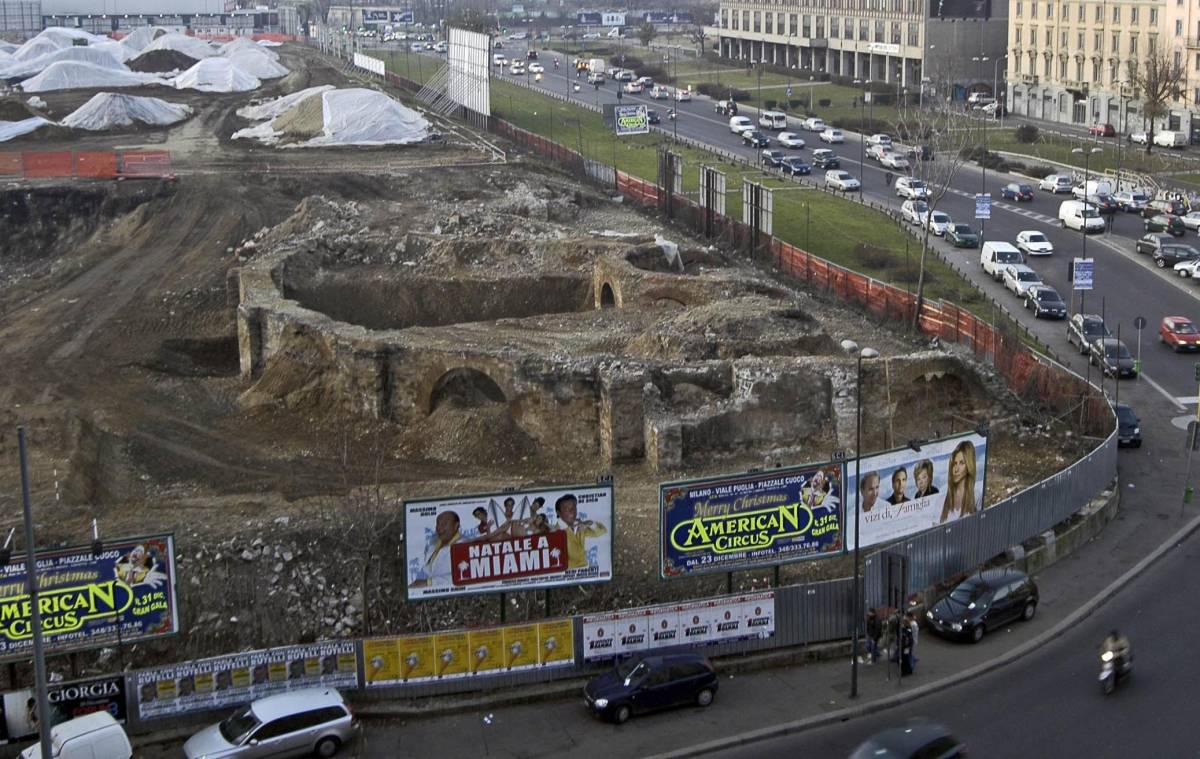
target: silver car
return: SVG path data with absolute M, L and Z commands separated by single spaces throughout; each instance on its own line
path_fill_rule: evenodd
M 259 699 L 219 723 L 209 726 L 190 738 L 182 748 L 187 759 L 209 759 L 310 756 L 331 757 L 358 735 L 359 727 L 341 694 L 334 688 L 307 688 Z

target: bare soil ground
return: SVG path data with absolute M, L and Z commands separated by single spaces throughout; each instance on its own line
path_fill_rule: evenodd
M 309 50 L 286 45 L 278 50 L 293 73 L 255 93 L 228 96 L 169 91 L 170 100 L 192 104 L 198 115 L 177 127 L 62 139 L 24 138 L 6 149 L 97 149 L 148 146 L 170 149 L 180 176 L 177 182 L 9 185 L 0 195 L 0 384 L 0 513 L 8 525 L 20 521 L 15 425 L 24 423 L 31 437 L 31 470 L 39 539 L 45 545 L 86 544 L 94 516 L 108 537 L 175 531 L 180 548 L 179 585 L 186 633 L 173 640 L 135 647 L 133 665 L 341 634 L 445 628 L 494 620 L 496 598 L 408 605 L 403 599 L 397 499 L 407 495 L 476 491 L 524 483 L 589 480 L 603 472 L 598 462 L 569 460 L 533 473 L 404 456 L 405 431 L 311 408 L 245 407 L 238 399 L 248 386 L 239 378 L 235 313 L 237 298 L 228 276 L 237 246 L 260 230 L 284 223 L 306 196 L 443 206 L 443 217 L 455 212 L 455 195 L 492 153 L 465 142 L 465 129 L 443 145 L 368 150 L 277 151 L 231 141 L 228 135 L 246 125 L 233 111 L 255 99 L 321 84 L 358 85 Z M 616 559 L 618 579 L 608 586 L 557 591 L 551 602 L 555 615 L 721 591 L 724 578 L 664 582 L 657 580 L 657 478 L 638 464 L 615 469 L 621 527 Z M 988 485 L 992 500 L 1057 470 L 1087 447 L 1018 402 L 992 376 L 989 400 L 964 399 L 961 430 L 997 409 Z M 925 346 L 815 295 L 827 332 L 904 352 Z M 945 397 L 913 397 L 906 413 L 892 421 L 891 440 L 931 436 L 931 418 L 945 419 Z M 662 223 L 615 206 L 587 219 L 589 226 L 653 233 Z M 569 180 L 517 154 L 517 165 L 497 170 L 516 181 Z M 715 459 L 684 473 L 691 478 L 764 464 L 758 455 Z M 843 562 L 819 562 L 785 567 L 784 581 L 845 573 Z M 54 118 L 62 118 L 95 92 L 45 94 Z M 513 597 L 510 618 L 540 615 L 541 598 Z M 770 580 L 767 573 L 739 575 L 737 587 L 761 586 Z

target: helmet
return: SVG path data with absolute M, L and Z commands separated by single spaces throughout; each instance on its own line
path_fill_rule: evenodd
M 1120 636 L 1119 632 L 1115 628 L 1111 630 L 1110 634 L 1109 634 L 1111 638 L 1119 638 Z

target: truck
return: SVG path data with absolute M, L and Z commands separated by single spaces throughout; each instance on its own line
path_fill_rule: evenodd
M 1112 196 L 1113 192 L 1113 188 L 1111 182 L 1104 180 L 1090 180 L 1073 188 L 1073 195 L 1079 200 L 1090 199 L 1100 195 Z
M 1188 144 L 1188 137 L 1183 131 L 1159 131 L 1154 135 L 1153 142 L 1156 146 L 1172 148 L 1182 148 Z
M 605 71 L 605 62 L 603 58 L 592 58 L 587 61 L 587 70 L 593 73 L 598 73 L 603 75 Z

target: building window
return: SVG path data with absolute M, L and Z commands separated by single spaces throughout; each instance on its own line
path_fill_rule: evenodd
M 1022 17 L 1022 2 L 1018 0 L 1015 7 L 1015 17 Z
M 1014 73 L 1020 76 L 1022 67 L 1021 62 L 1022 58 L 1018 55 L 1014 57 Z
M 847 40 L 854 40 L 854 21 L 850 18 L 844 18 L 844 30 L 843 37 Z
M 1094 32 L 1094 49 L 1097 54 L 1103 53 L 1103 41 L 1101 32 Z
M 1068 32 L 1064 30 L 1060 35 L 1060 48 L 1065 51 L 1068 46 Z
M 1085 7 L 1083 3 L 1079 3 L 1077 6 L 1077 21 L 1082 24 L 1085 20 Z
M 910 46 L 917 46 L 920 44 L 919 39 L 919 28 L 917 23 L 908 23 L 907 38 L 907 44 Z
M 1059 76 L 1060 80 L 1066 80 L 1068 71 L 1066 66 L 1068 65 L 1066 60 L 1061 60 L 1059 68 Z
M 753 31 L 758 34 L 761 30 L 761 11 L 753 11 Z
M 1048 49 L 1052 46 L 1052 37 L 1053 29 L 1045 29 L 1045 45 Z
M 1051 73 L 1051 61 L 1049 58 L 1045 58 L 1044 61 L 1043 72 L 1043 76 L 1049 78 Z
M 1113 9 L 1112 20 L 1115 23 L 1120 23 L 1121 19 L 1120 7 L 1115 5 L 1114 5 Z
M 1103 7 L 1100 3 L 1094 6 L 1094 19 L 1096 23 L 1101 23 L 1103 20 Z
M 1078 82 L 1083 80 L 1083 62 L 1078 60 L 1077 59 L 1075 67 L 1075 78 Z
M 1176 68 L 1181 68 L 1182 66 L 1181 54 L 1178 50 L 1173 53 L 1173 63 Z
M 774 13 L 768 12 L 765 15 L 765 25 L 764 30 L 766 34 L 774 34 Z
M 885 26 L 883 20 L 876 20 L 874 23 L 874 41 L 881 43 L 886 42 L 885 33 Z
M 1019 46 L 1022 41 L 1022 27 L 1015 27 L 1015 37 L 1014 41 L 1015 45 Z
M 1129 53 L 1132 55 L 1136 55 L 1138 52 L 1138 38 L 1136 34 L 1131 34 L 1129 48 Z
M 1119 40 L 1120 32 L 1112 32 L 1112 44 L 1111 49 L 1114 54 L 1118 54 L 1120 49 Z
M 868 42 L 870 34 L 870 27 L 868 19 L 859 19 L 859 40 Z
M 1152 27 L 1158 23 L 1158 8 L 1149 8 L 1149 22 Z
M 1094 60 L 1092 64 L 1092 81 L 1097 84 L 1102 84 L 1102 68 L 1100 60 Z
M 1031 3 L 1031 18 L 1037 19 L 1038 15 L 1037 11 L 1038 7 L 1036 0 Z
M 823 39 L 826 37 L 825 30 L 825 16 L 817 16 L 815 20 L 815 34 L 817 39 Z
M 838 17 L 830 17 L 830 38 L 838 38 L 840 34 L 839 20 Z
M 1115 84 L 1118 80 L 1119 76 L 1119 62 L 1114 61 L 1110 65 L 1110 81 Z
M 1139 8 L 1136 6 L 1131 7 L 1130 19 L 1130 23 L 1136 25 L 1139 21 Z
M 728 9 L 721 9 L 720 14 L 720 24 L 721 28 L 729 28 L 728 21 L 729 23 L 729 13 Z
M 1085 49 L 1085 40 L 1083 32 L 1077 32 L 1077 50 L 1081 52 Z
M 1194 70 L 1200 71 L 1200 53 L 1195 54 Z
M 891 43 L 897 45 L 902 44 L 901 29 L 900 22 L 894 20 L 891 24 Z
M 1066 20 L 1069 18 L 1069 8 L 1068 4 L 1064 2 L 1061 7 L 1060 16 L 1061 19 Z
M 1183 36 L 1183 23 L 1181 19 L 1175 19 L 1175 36 L 1179 37 Z
M 1053 19 L 1053 2 L 1046 2 L 1046 19 Z
M 802 21 L 801 36 L 807 38 L 811 38 L 811 16 L 806 14 L 802 16 Z

